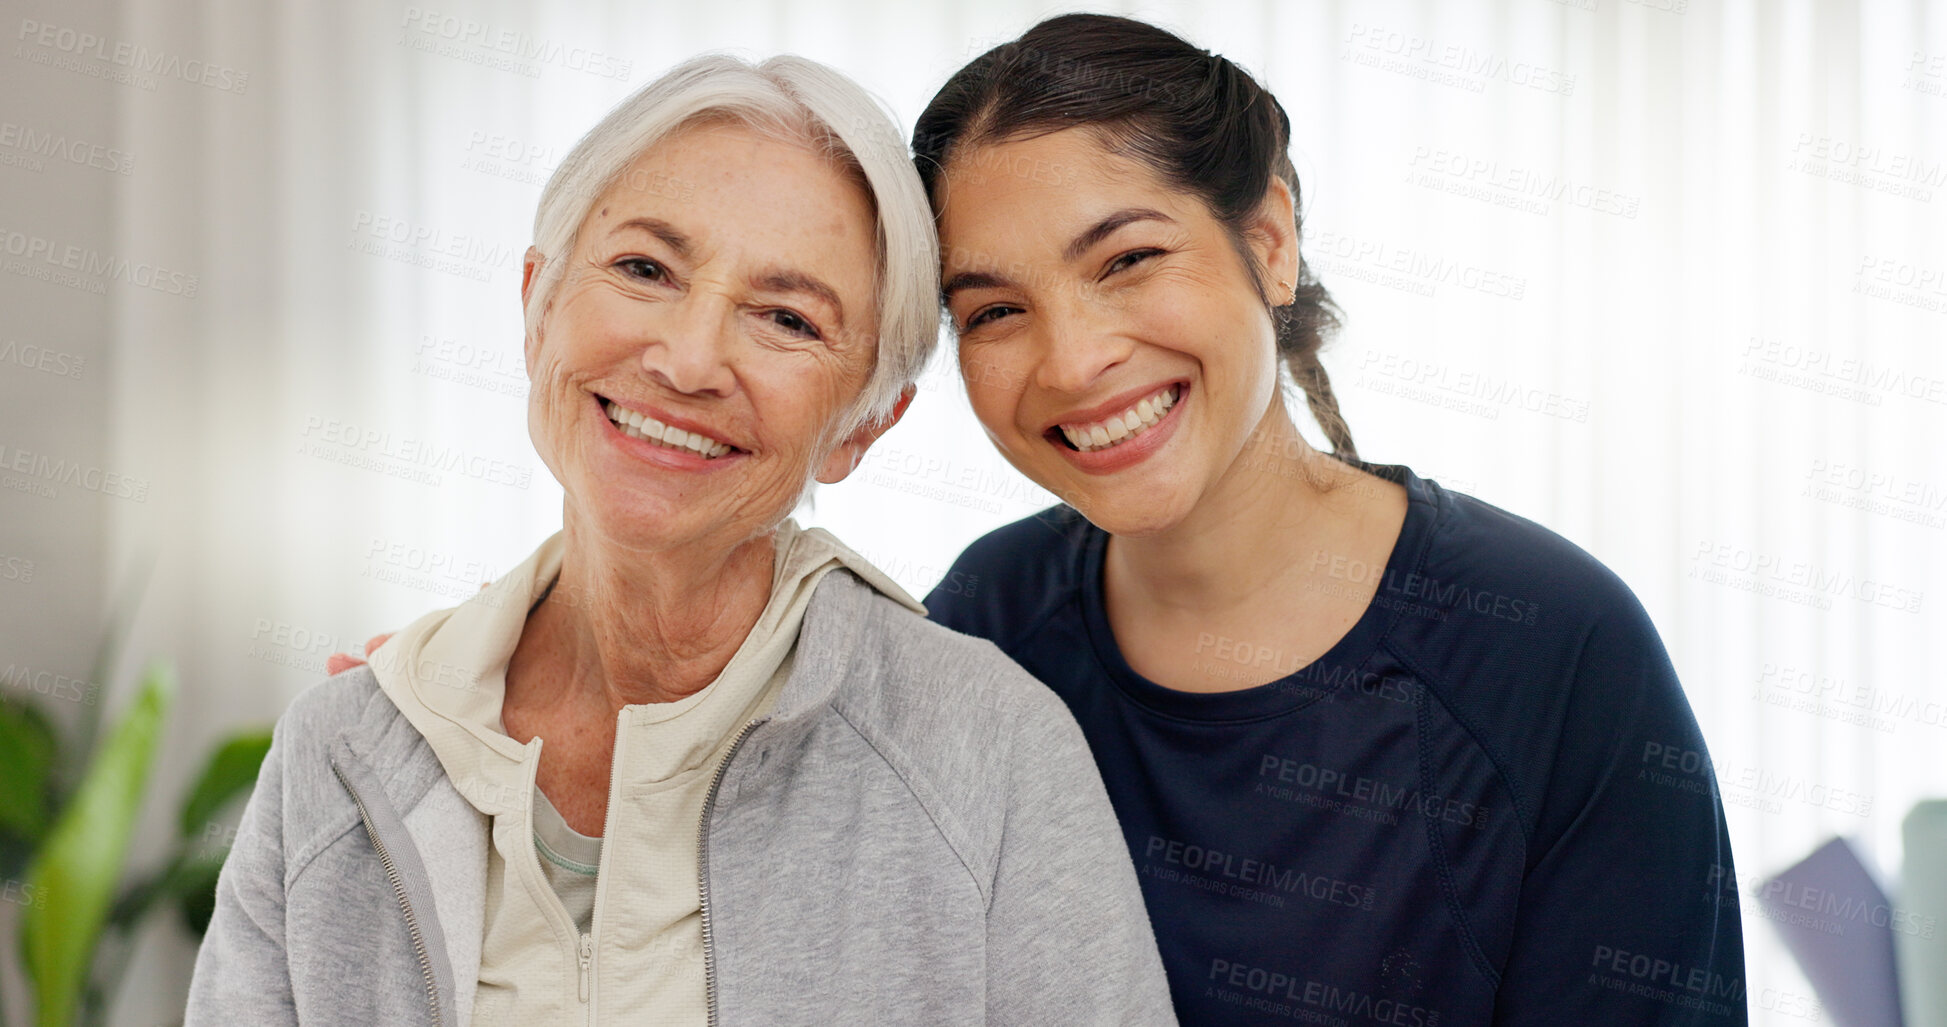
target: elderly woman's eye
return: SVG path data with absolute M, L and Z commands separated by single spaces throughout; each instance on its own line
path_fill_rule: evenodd
M 799 314 L 789 310 L 776 310 L 769 313 L 772 321 L 789 332 L 808 338 L 816 339 L 820 337 L 816 327 Z
M 630 276 L 649 281 L 660 280 L 667 277 L 667 272 L 659 263 L 645 258 L 629 257 L 617 261 L 614 265 Z

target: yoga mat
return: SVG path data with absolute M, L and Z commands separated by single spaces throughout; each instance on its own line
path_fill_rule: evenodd
M 1846 841 L 1835 837 L 1798 863 L 1763 883 L 1758 896 L 1764 914 L 1799 964 L 1833 1021 L 1844 1027 L 1903 1027 L 1893 935 L 1902 927 L 1889 900 Z

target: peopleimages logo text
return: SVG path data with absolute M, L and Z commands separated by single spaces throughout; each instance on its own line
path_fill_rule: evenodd
M 17 37 L 18 42 L 58 52 L 72 58 L 118 67 L 142 74 L 176 79 L 228 92 L 243 93 L 251 77 L 247 72 L 201 59 L 191 58 L 63 26 L 23 18 Z
M 0 250 L 8 256 L 37 262 L 98 279 L 117 281 L 171 295 L 193 298 L 199 286 L 199 276 L 166 268 L 154 263 L 109 255 L 92 248 L 69 244 L 61 245 L 45 237 L 0 227 Z

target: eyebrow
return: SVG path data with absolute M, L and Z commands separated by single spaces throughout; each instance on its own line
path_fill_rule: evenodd
M 619 222 L 611 231 L 611 235 L 632 228 L 647 231 L 674 249 L 678 255 L 686 258 L 690 256 L 693 249 L 692 243 L 688 236 L 667 222 L 659 219 L 647 217 L 636 217 Z
M 844 307 L 836 291 L 823 281 L 805 272 L 794 270 L 772 270 L 758 274 L 753 280 L 756 287 L 766 291 L 803 293 L 814 297 L 831 306 L 836 324 L 834 330 L 842 330 L 844 325 Z
M 944 282 L 941 291 L 943 301 L 949 300 L 956 292 L 968 289 L 997 288 L 1005 288 L 1013 283 L 1003 276 L 987 272 L 968 271 L 955 274 Z
M 1173 219 L 1159 211 L 1149 208 L 1134 207 L 1123 209 L 1110 214 L 1085 231 L 1076 236 L 1063 251 L 1064 260 L 1073 261 L 1082 256 L 1086 251 L 1124 226 L 1141 221 L 1153 220 L 1174 223 Z
M 1132 223 L 1151 220 L 1174 223 L 1174 219 L 1152 208 L 1134 207 L 1116 211 L 1106 216 L 1075 237 L 1063 250 L 1063 260 L 1069 262 L 1077 260 L 1092 247 L 1122 228 Z M 941 291 L 943 301 L 949 301 L 956 292 L 971 289 L 1007 287 L 1015 283 L 1003 275 L 985 271 L 968 271 L 952 275 L 943 283 Z

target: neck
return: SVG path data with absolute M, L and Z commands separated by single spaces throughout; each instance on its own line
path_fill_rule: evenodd
M 1145 606 L 1169 608 L 1184 613 L 1215 613 L 1249 604 L 1253 599 L 1287 581 L 1293 569 L 1310 568 L 1313 555 L 1339 538 L 1349 527 L 1326 491 L 1358 473 L 1312 447 L 1300 435 L 1280 399 L 1276 398 L 1230 467 L 1181 520 L 1154 535 L 1111 537 L 1106 556 L 1110 581 L 1123 583 L 1122 595 L 1142 596 Z
M 564 518 L 564 557 L 557 582 L 540 607 L 531 613 L 509 668 L 507 701 L 551 706 L 564 705 L 611 718 L 625 705 L 671 702 L 699 692 L 717 678 L 745 639 L 769 600 L 775 557 L 775 531 L 727 547 L 696 544 L 656 550 L 633 549 L 582 529 L 571 508 Z M 516 696 L 516 678 L 524 684 Z

